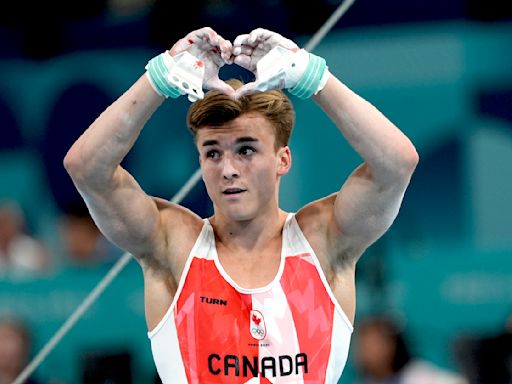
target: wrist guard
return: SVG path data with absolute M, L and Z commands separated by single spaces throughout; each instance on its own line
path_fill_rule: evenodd
M 179 54 L 173 57 L 166 51 L 150 60 L 146 66 L 146 74 L 155 92 L 162 96 L 174 98 L 187 94 L 190 101 L 194 102 L 204 97 L 204 93 L 202 87 L 205 70 L 204 63 L 186 51 Z
M 288 89 L 290 93 L 300 98 L 304 99 L 308 98 L 317 93 L 325 86 L 329 74 L 325 59 L 310 53 L 302 49 L 295 51 L 278 46 L 276 46 L 263 57 L 257 64 L 257 69 L 258 77 L 256 90 L 263 91 L 276 88 L 284 88 Z

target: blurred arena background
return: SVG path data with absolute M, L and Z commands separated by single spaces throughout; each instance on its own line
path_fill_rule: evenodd
M 326 59 L 331 70 L 354 90 L 377 106 L 411 138 L 420 153 L 420 162 L 393 228 L 363 256 L 357 272 L 358 308 L 353 344 L 357 342 L 358 322 L 373 315 L 391 317 L 405 336 L 412 355 L 463 376 L 471 383 L 510 383 L 512 367 L 512 199 L 512 11 L 508 0 L 447 0 L 358 0 L 314 50 Z M 228 40 L 257 27 L 271 29 L 304 45 L 340 4 L 333 0 L 303 1 L 277 0 L 176 2 L 161 0 L 95 0 L 66 2 L 18 2 L 3 3 L 0 18 L 0 319 L 20 322 L 29 330 L 28 358 L 36 354 L 122 254 L 98 233 L 61 163 L 68 147 L 103 110 L 141 75 L 148 60 L 194 29 L 209 25 Z M 142 274 L 133 260 L 34 373 L 36 383 L 158 383 L 144 320 Z M 293 98 L 299 118 L 290 148 L 295 153 L 293 170 L 282 183 L 282 206 L 294 211 L 309 201 L 335 191 L 360 160 L 313 102 Z M 123 164 L 148 193 L 170 199 L 198 168 L 197 155 L 184 122 L 188 101 L 184 98 L 163 104 L 151 120 Z M 181 203 L 203 216 L 212 214 L 206 193 L 200 182 Z M 363 382 L 354 344 L 341 384 Z M 222 78 L 249 76 L 236 68 L 222 68 Z M 0 351 L 7 342 L 0 330 Z M 7 365 L 0 354 L 0 370 Z M 26 364 L 20 351 L 21 366 Z

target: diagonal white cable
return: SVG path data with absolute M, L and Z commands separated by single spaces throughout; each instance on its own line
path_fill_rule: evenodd
M 327 20 L 320 28 L 312 37 L 304 47 L 305 50 L 312 52 L 320 42 L 334 26 L 340 19 L 349 9 L 356 0 L 346 0 L 341 2 L 341 3 L 338 7 L 331 15 Z
M 19 375 L 12 384 L 23 384 L 39 366 L 61 340 L 65 336 L 84 314 L 97 300 L 102 293 L 119 274 L 133 257 L 130 253 L 125 253 L 115 264 L 59 329 Z M 344 0 L 335 11 L 322 26 L 312 37 L 304 47 L 308 51 L 313 51 L 314 49 L 352 5 L 356 0 Z M 201 172 L 200 167 L 170 201 L 174 203 L 179 204 L 201 178 Z
M 12 384 L 20 384 L 24 383 L 68 332 L 83 315 L 97 300 L 102 293 L 119 274 L 133 257 L 130 253 L 125 253 L 114 265 L 105 276 L 95 287 L 65 322 L 40 351 L 20 374 Z M 201 172 L 199 168 L 171 200 L 171 202 L 178 204 L 190 191 L 201 178 Z

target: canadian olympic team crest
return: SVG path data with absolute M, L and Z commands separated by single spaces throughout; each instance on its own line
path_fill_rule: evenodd
M 256 310 L 251 310 L 250 315 L 250 332 L 253 338 L 257 339 L 258 340 L 262 340 L 265 338 L 266 334 L 266 329 L 264 319 L 262 313 Z

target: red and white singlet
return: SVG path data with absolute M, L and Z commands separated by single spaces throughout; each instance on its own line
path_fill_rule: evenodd
M 163 383 L 238 383 L 315 383 L 337 383 L 346 363 L 353 327 L 333 295 L 314 252 L 304 236 L 293 214 L 289 214 L 283 229 L 281 263 L 275 279 L 265 287 L 254 289 L 245 289 L 237 285 L 227 274 L 219 262 L 212 225 L 207 219 L 188 259 L 172 304 L 166 314 L 154 330 L 148 333 L 157 370 Z

